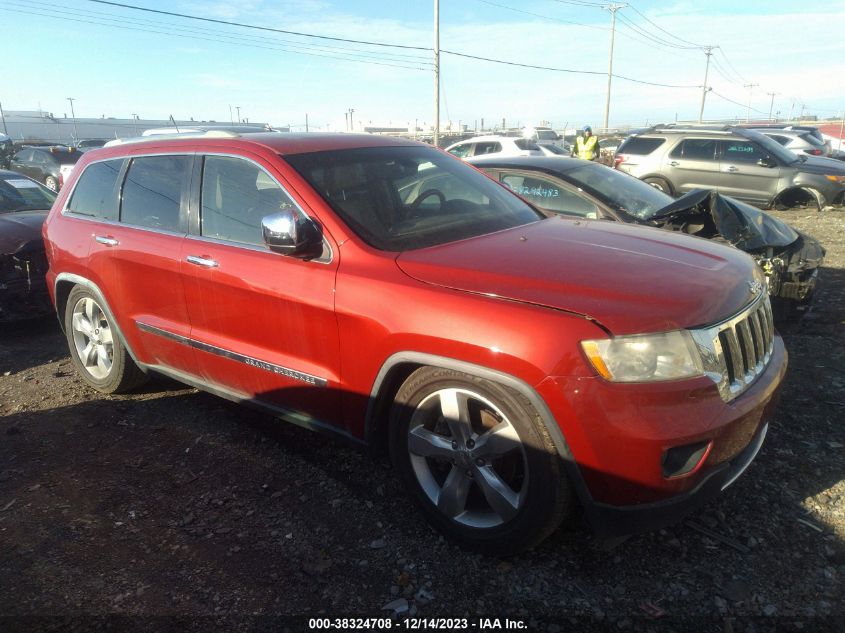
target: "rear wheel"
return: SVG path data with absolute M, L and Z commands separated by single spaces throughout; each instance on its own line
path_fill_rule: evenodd
M 102 307 L 92 293 L 83 287 L 77 286 L 69 293 L 65 313 L 65 330 L 72 360 L 83 380 L 96 390 L 105 393 L 118 393 L 128 391 L 146 382 L 147 377 L 133 361 Z
M 526 398 L 500 385 L 452 370 L 426 367 L 413 372 L 397 393 L 391 417 L 390 446 L 392 459 L 404 483 L 429 521 L 450 539 L 470 549 L 502 555 L 513 554 L 536 545 L 553 531 L 571 509 L 573 496 L 560 459 L 539 415 Z
M 44 184 L 50 189 L 54 191 L 58 191 L 58 182 L 55 177 L 48 175 L 45 179 Z
M 673 195 L 672 189 L 668 182 L 665 179 L 657 177 L 651 177 L 643 179 L 644 182 L 661 191 L 669 195 Z

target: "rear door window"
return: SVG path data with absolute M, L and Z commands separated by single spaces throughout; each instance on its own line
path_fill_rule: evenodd
M 140 157 L 132 159 L 123 187 L 120 217 L 121 222 L 132 225 L 154 229 L 170 231 L 180 231 L 182 226 L 181 211 L 189 180 L 191 157 L 176 155 L 163 155 L 161 156 Z
M 646 155 L 650 154 L 659 147 L 664 144 L 666 138 L 634 137 L 630 137 L 623 142 L 618 149 L 618 153 L 641 155 Z
M 742 140 L 726 140 L 722 142 L 722 160 L 728 162 L 732 162 L 755 163 L 759 160 L 769 155 L 753 142 Z
M 480 142 L 476 143 L 474 151 L 473 156 L 476 156 L 488 154 L 497 153 L 502 151 L 502 145 L 498 142 L 491 142 Z
M 680 144 L 674 148 L 670 154 L 671 158 L 683 158 L 689 160 L 715 160 L 717 143 L 714 139 L 692 139 L 683 139 Z
M 122 158 L 94 163 L 85 168 L 71 196 L 67 209 L 71 213 L 112 221 L 118 221 L 117 187 L 119 174 L 123 164 Z
M 201 196 L 201 235 L 208 237 L 255 245 L 264 245 L 261 225 L 262 218 L 285 209 L 295 209 L 296 205 L 275 180 L 256 164 L 240 158 L 208 156 L 204 162 Z

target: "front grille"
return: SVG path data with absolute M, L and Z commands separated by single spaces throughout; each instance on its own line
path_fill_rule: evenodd
M 748 388 L 766 368 L 770 360 L 774 344 L 774 330 L 770 301 L 767 293 L 762 293 L 755 301 L 738 314 L 726 321 L 709 328 L 691 331 L 701 353 L 706 374 L 716 382 L 721 396 L 726 402 L 734 399 Z

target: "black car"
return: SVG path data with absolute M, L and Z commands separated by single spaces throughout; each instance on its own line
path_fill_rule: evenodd
M 0 323 L 52 314 L 52 309 L 46 286 L 47 264 L 41 230 L 45 218 L 56 197 L 55 193 L 31 179 L 10 171 L 0 170 Z
M 559 214 L 632 223 L 672 230 L 729 243 L 751 255 L 766 274 L 775 319 L 782 324 L 799 319 L 811 304 L 819 268 L 823 263 L 825 250 L 818 241 L 755 207 L 706 189 L 698 189 L 676 199 L 632 176 L 593 162 L 560 157 L 526 157 L 497 158 L 474 158 L 467 161 L 480 169 L 541 209 Z
M 13 156 L 10 162 L 9 169 L 27 176 L 42 183 L 53 191 L 58 191 L 83 153 L 78 150 L 64 146 L 24 146 Z

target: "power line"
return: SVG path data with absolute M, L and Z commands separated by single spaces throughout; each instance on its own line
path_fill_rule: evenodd
M 747 81 L 743 75 L 739 73 L 730 61 L 724 51 L 720 49 L 722 56 L 730 69 L 732 70 L 734 75 L 740 79 L 743 83 L 747 83 Z
M 674 49 L 693 50 L 699 49 L 702 47 L 695 45 L 682 45 L 671 42 L 659 36 L 649 33 L 629 19 L 623 15 L 618 16 L 622 22 L 639 34 L 654 42 Z
M 326 36 L 248 24 L 179 13 L 154 9 L 104 0 L 87 0 L 90 2 L 152 13 L 227 25 L 298 36 L 375 46 L 416 50 L 430 51 L 432 49 L 425 47 L 393 44 L 387 43 Z
M 505 65 L 548 71 L 590 75 L 607 76 L 607 72 L 595 71 L 590 71 L 535 65 L 517 62 L 502 60 L 441 49 L 441 53 L 445 53 L 455 56 Z M 700 86 L 694 85 L 681 85 L 667 84 L 645 81 L 613 73 L 612 77 L 635 83 L 660 87 L 675 88 L 700 88 Z
M 748 104 L 744 104 L 733 100 L 729 98 L 722 95 L 714 90 L 709 91 L 716 96 L 726 101 L 739 106 L 743 108 L 749 109 Z M 767 114 L 766 112 L 759 110 L 755 108 L 750 108 L 750 110 L 760 114 Z
M 371 51 L 366 49 L 335 46 L 328 44 L 311 44 L 283 38 L 244 34 L 231 35 L 220 30 L 200 27 L 178 26 L 141 18 L 123 17 L 118 18 L 110 14 L 35 1 L 28 4 L 43 5 L 37 9 L 48 10 L 65 15 L 91 17 L 106 21 L 137 26 L 151 26 L 168 29 L 168 34 L 174 30 L 193 34 L 198 33 L 203 35 L 210 34 L 220 38 L 234 40 L 238 42 L 258 40 L 262 43 L 268 42 L 276 45 L 280 43 L 322 52 L 340 52 L 354 56 L 373 57 L 380 60 L 429 64 L 428 60 L 417 54 L 412 55 L 400 53 Z M 62 12 L 57 7 L 67 10 Z M 18 5 L 25 4 L 18 1 Z
M 580 26 L 604 31 L 608 30 L 607 27 L 586 24 L 582 23 L 558 18 L 519 9 L 487 0 L 477 0 L 478 2 L 515 12 L 554 21 L 572 25 Z
M 265 46 L 253 43 L 236 42 L 240 45 L 267 50 L 272 50 L 332 59 L 412 70 L 428 70 L 417 66 L 408 65 L 412 62 L 400 63 L 391 63 L 375 61 L 371 59 L 358 59 L 334 55 L 311 52 L 283 46 Z M 84 19 L 64 16 L 58 19 L 89 24 L 93 23 L 103 26 L 141 32 L 219 43 L 219 36 L 214 39 L 197 35 L 180 34 L 172 32 L 172 28 L 166 31 L 158 30 L 151 28 L 142 28 L 109 23 L 110 21 L 97 21 L 90 17 Z M 45 13 L 32 10 L 16 9 L 0 7 L 0 11 L 5 11 L 33 15 L 50 18 L 57 18 L 55 10 Z M 427 62 L 416 62 L 420 64 L 430 64 Z M 159 28 L 167 28 L 163 25 Z
M 632 4 L 628 3 L 628 7 L 632 9 L 636 13 L 653 26 L 664 33 L 681 42 L 692 47 L 697 48 L 703 48 L 702 45 L 693 43 L 683 39 L 659 26 L 636 8 Z

